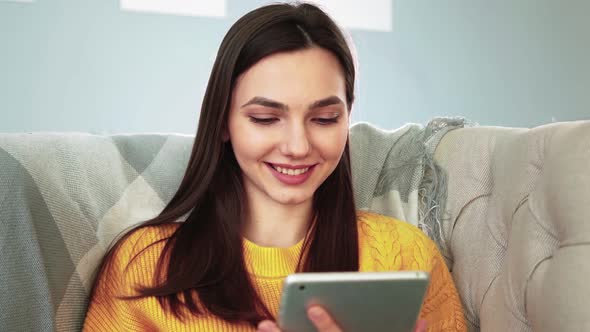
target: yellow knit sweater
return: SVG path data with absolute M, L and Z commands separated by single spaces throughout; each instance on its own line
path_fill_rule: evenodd
M 85 331 L 254 331 L 250 325 L 228 323 L 211 315 L 193 316 L 182 322 L 177 319 L 170 313 L 163 311 L 156 299 L 152 297 L 129 301 L 119 300 L 114 296 L 133 294 L 133 285 L 150 285 L 157 260 L 164 245 L 163 241 L 152 246 L 134 260 L 125 273 L 124 269 L 131 257 L 157 240 L 168 236 L 178 227 L 177 223 L 160 226 L 151 226 L 135 233 L 129 237 L 116 253 L 111 268 L 97 277 L 97 286 L 94 296 L 90 302 L 84 326 Z M 383 271 L 420 270 L 429 272 L 431 280 L 420 315 L 424 319 L 428 321 L 428 331 L 467 331 L 460 300 L 451 276 L 435 244 L 418 229 L 412 225 L 379 215 L 359 212 L 359 251 L 360 271 Z M 277 248 L 261 247 L 244 239 L 245 258 L 255 286 L 262 299 L 274 315 L 278 312 L 283 279 L 289 274 L 294 272 L 302 249 L 302 241 L 291 248 Z

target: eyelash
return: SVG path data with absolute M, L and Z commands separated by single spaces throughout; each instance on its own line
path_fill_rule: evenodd
M 333 118 L 316 118 L 315 120 L 318 124 L 323 125 L 328 125 L 333 124 L 338 122 L 338 120 L 339 116 L 337 116 Z
M 274 118 L 258 118 L 250 116 L 250 121 L 257 124 L 266 125 L 270 125 L 278 121 L 280 119 Z M 332 124 L 339 122 L 338 121 L 339 116 L 337 116 L 333 118 L 318 118 L 312 119 L 318 124 L 324 126 Z
M 265 125 L 269 125 L 279 120 L 276 118 L 258 118 L 250 116 L 250 121 L 257 124 Z

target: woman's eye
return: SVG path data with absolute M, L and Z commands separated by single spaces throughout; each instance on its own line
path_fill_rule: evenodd
M 338 117 L 335 117 L 331 118 L 315 118 L 314 121 L 319 124 L 322 125 L 328 125 L 330 124 L 337 123 L 338 119 Z
M 250 117 L 250 121 L 254 123 L 265 125 L 269 125 L 279 120 L 276 118 L 259 118 L 251 116 Z

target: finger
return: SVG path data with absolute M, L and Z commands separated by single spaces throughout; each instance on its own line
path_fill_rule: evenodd
M 427 323 L 425 319 L 419 319 L 416 323 L 415 332 L 425 332 L 427 328 Z
M 265 320 L 263 321 L 262 321 L 258 324 L 257 329 L 258 332 L 281 332 L 281 331 L 277 325 L 276 324 L 276 323 L 270 320 Z
M 342 332 L 338 325 L 334 321 L 330 315 L 325 310 L 318 306 L 313 306 L 308 309 L 307 313 L 310 319 L 319 332 Z

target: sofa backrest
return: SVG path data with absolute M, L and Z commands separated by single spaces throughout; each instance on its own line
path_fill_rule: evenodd
M 590 121 L 580 121 L 568 123 L 558 123 L 530 129 L 483 127 L 458 129 L 447 134 L 437 147 L 435 158 L 448 176 L 448 195 L 443 229 L 449 263 L 466 311 L 466 317 L 474 331 L 590 331 L 590 286 L 588 282 L 590 275 Z

